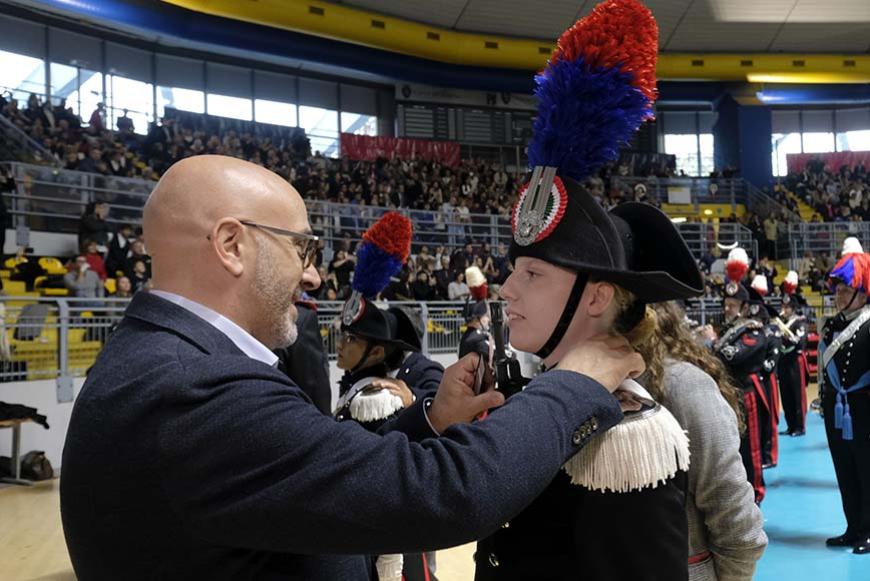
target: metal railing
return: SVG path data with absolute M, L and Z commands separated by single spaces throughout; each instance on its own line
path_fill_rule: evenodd
M 0 382 L 56 379 L 58 388 L 58 401 L 72 401 L 72 378 L 84 376 L 92 365 L 113 328 L 121 319 L 129 301 L 125 299 L 89 299 L 34 297 L 3 297 L 0 301 L 2 308 L 2 335 L 0 339 Z
M 796 269 L 799 260 L 811 252 L 815 257 L 824 254 L 837 258 L 841 255 L 843 241 L 848 237 L 857 237 L 866 251 L 870 249 L 870 223 L 862 222 L 812 222 L 808 223 L 798 223 L 789 225 L 789 237 L 792 263 L 792 267 Z
M 678 195 L 683 198 L 688 194 L 693 212 L 699 212 L 701 204 L 726 204 L 731 206 L 732 213 L 736 213 L 737 204 L 748 204 L 748 191 L 746 182 L 741 179 L 709 178 L 663 178 L 653 177 L 613 176 L 611 179 L 613 186 L 619 189 L 630 199 L 637 186 L 644 186 L 648 199 L 662 204 L 677 203 L 681 202 L 671 202 L 672 195 Z
M 43 380 L 56 380 L 58 402 L 73 400 L 73 378 L 85 376 L 123 315 L 130 299 L 98 299 L 38 298 L 25 296 L 0 298 L 0 382 Z M 466 328 L 462 314 L 464 302 L 389 302 L 390 306 L 402 306 L 416 314 L 425 330 L 422 341 L 424 354 L 457 354 L 460 340 Z M 336 359 L 336 348 L 340 324 L 341 302 L 317 302 L 317 315 L 324 346 L 331 360 Z M 703 298 L 688 300 L 686 310 L 688 317 L 699 324 L 721 325 L 724 319 L 721 298 Z M 818 297 L 807 312 L 811 320 L 820 320 L 835 313 L 830 297 Z M 780 307 L 776 300 L 771 300 L 771 306 Z
M 59 161 L 53 154 L 16 125 L 4 115 L 0 115 L 0 136 L 2 136 L 3 144 L 5 148 L 10 149 L 18 156 L 40 163 L 50 164 L 55 166 L 59 165 Z
M 758 242 L 753 239 L 752 232 L 743 225 L 735 223 L 721 223 L 717 225 L 707 223 L 688 222 L 675 225 L 695 258 L 700 258 L 709 252 L 715 254 L 716 243 L 727 245 L 736 242 L 752 256 L 758 256 Z

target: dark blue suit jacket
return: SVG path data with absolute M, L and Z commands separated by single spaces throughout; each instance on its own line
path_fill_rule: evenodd
M 144 292 L 133 299 L 126 316 L 101 353 L 75 403 L 62 461 L 61 508 L 68 549 L 79 580 L 219 580 L 274 579 L 352 581 L 366 578 L 361 558 L 350 555 L 416 552 L 460 544 L 485 536 L 515 515 L 548 485 L 562 464 L 583 445 L 593 423 L 601 432 L 622 418 L 616 400 L 597 383 L 578 374 L 558 370 L 544 374 L 483 422 L 449 428 L 441 437 L 422 440 L 428 433 L 422 401 L 405 411 L 385 435 L 369 433 L 354 422 L 340 423 L 320 413 L 298 387 L 279 371 L 245 356 L 225 335 L 189 311 Z

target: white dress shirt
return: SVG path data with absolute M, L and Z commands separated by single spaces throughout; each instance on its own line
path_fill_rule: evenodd
M 150 290 L 152 294 L 171 302 L 191 312 L 207 322 L 227 336 L 239 349 L 249 357 L 262 362 L 275 368 L 278 362 L 278 358 L 273 352 L 242 328 L 228 318 L 207 307 L 179 295 L 165 291 L 157 290 Z

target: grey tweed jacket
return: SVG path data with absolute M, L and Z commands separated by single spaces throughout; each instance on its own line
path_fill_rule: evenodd
M 689 528 L 689 556 L 698 555 L 709 551 L 712 557 L 689 567 L 690 581 L 751 581 L 756 565 L 769 541 L 763 529 L 763 519 L 760 509 L 755 505 L 752 487 L 749 483 L 739 453 L 740 442 L 736 417 L 711 377 L 696 366 L 685 362 L 667 361 L 665 369 L 665 397 L 663 402 L 688 433 L 690 441 L 691 461 L 688 477 L 687 512 Z

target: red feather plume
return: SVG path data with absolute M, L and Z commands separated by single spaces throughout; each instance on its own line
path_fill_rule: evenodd
M 412 233 L 412 223 L 408 218 L 396 212 L 388 212 L 377 222 L 370 227 L 363 235 L 363 239 L 373 244 L 387 253 L 404 262 L 406 261 L 410 253 Z
M 574 61 L 582 56 L 589 67 L 616 68 L 633 76 L 632 85 L 639 90 L 652 102 L 656 100 L 656 69 L 658 45 L 658 26 L 650 10 L 637 0 L 608 0 L 599 4 L 585 17 L 579 20 L 562 34 L 551 58 L 551 63 L 563 59 Z
M 484 300 L 488 298 L 488 284 L 485 283 L 481 285 L 476 287 L 469 287 L 470 295 L 475 301 L 479 301 Z
M 727 261 L 726 263 L 725 271 L 728 279 L 739 284 L 744 279 L 749 267 L 746 263 L 736 260 Z

